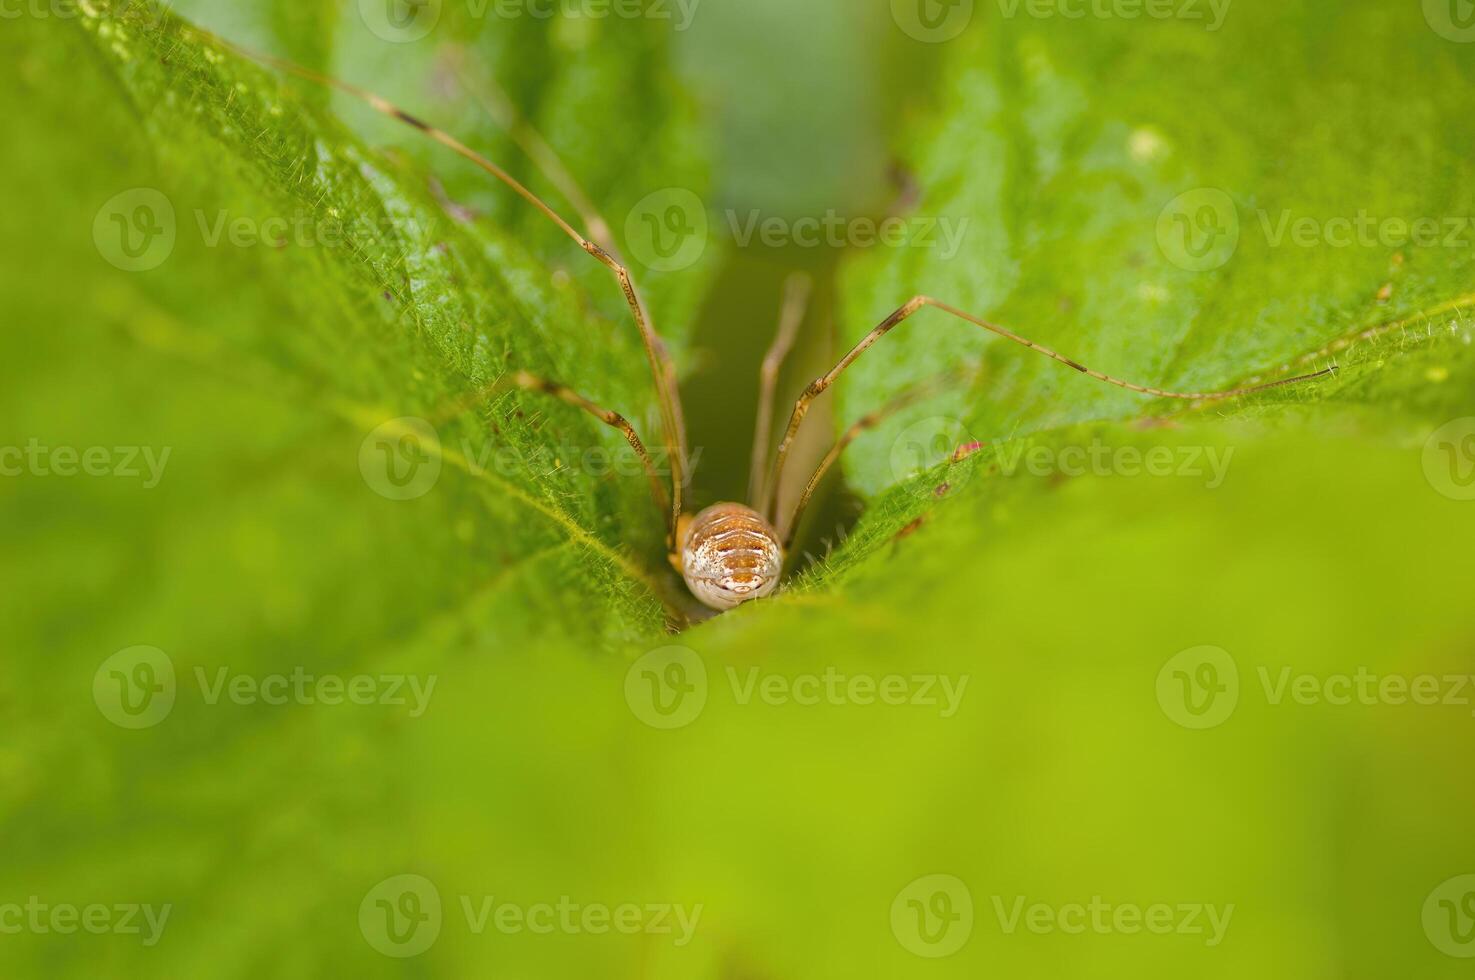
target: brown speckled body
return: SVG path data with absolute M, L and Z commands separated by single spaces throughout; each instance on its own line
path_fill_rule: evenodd
M 720 610 L 730 609 L 744 602 L 770 595 L 778 585 L 783 563 L 783 553 L 777 534 L 764 518 L 749 507 L 733 503 L 721 503 L 708 508 L 689 520 L 681 530 L 681 571 L 691 592 L 707 606 Z

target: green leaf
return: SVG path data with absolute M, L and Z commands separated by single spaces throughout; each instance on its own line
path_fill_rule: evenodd
M 1455 223 L 1475 209 L 1475 187 L 1462 169 L 1446 166 L 1475 150 L 1462 118 L 1471 66 L 1417 14 L 1391 5 L 1359 7 L 1331 19 L 1278 5 L 1233 11 L 1220 31 L 1195 23 L 1100 22 L 1079 30 L 1060 19 L 991 21 L 941 49 L 940 119 L 902 149 L 920 190 L 911 218 L 934 220 L 962 238 L 955 257 L 942 233 L 852 262 L 842 290 L 844 336 L 852 343 L 912 295 L 929 294 L 995 321 L 1101 371 L 1148 385 L 1188 391 L 1213 390 L 1296 367 L 1353 364 L 1379 353 L 1338 349 L 1307 359 L 1336 341 L 1384 324 L 1440 333 L 1475 285 L 1468 229 Z M 987 366 L 968 390 L 914 410 L 870 441 L 873 448 L 927 414 L 955 414 L 979 439 L 996 439 L 1075 423 L 1172 410 L 1085 378 L 930 309 L 897 330 L 851 370 L 835 396 L 841 419 L 854 419 L 911 383 L 966 360 Z M 848 476 L 868 495 L 896 482 L 885 453 L 862 450 L 848 456 Z M 1339 386 L 1319 385 L 1285 398 L 1333 398 Z M 1437 222 L 1439 234 L 1409 241 L 1419 220 Z M 1308 218 L 1319 231 L 1310 246 L 1294 230 Z M 1179 214 L 1195 223 L 1186 246 Z
M 0 356 L 0 451 L 105 448 L 112 477 L 63 476 L 53 455 L 0 482 L 0 614 L 8 641 L 0 685 L 0 926 L 11 902 L 171 905 L 163 939 L 34 931 L 0 936 L 8 976 L 505 976 L 676 978 L 916 976 L 1463 977 L 1467 961 L 1443 954 L 1420 914 L 1439 883 L 1470 871 L 1469 701 L 1337 703 L 1274 695 L 1279 677 L 1465 678 L 1475 672 L 1467 564 L 1474 535 L 1455 436 L 1475 393 L 1468 248 L 1275 248 L 1259 236 L 1258 211 L 1413 218 L 1468 214 L 1468 61 L 1409 10 L 1302 1 L 1233 14 L 1212 38 L 1190 24 L 1010 20 L 938 49 L 942 103 L 917 118 L 904 150 L 924 188 L 917 213 L 970 219 L 957 259 L 916 248 L 862 257 L 844 271 L 838 320 L 849 341 L 917 291 L 985 313 L 1096 367 L 1147 382 L 1205 388 L 1336 359 L 1336 379 L 1196 411 L 1115 391 L 930 312 L 887 339 L 836 388 L 842 423 L 939 367 L 981 361 L 977 385 L 919 409 L 853 447 L 846 474 L 869 508 L 838 550 L 778 600 L 747 606 L 670 639 L 660 525 L 639 479 L 596 473 L 567 450 L 619 449 L 619 436 L 567 407 L 521 396 L 473 405 L 464 400 L 512 367 L 547 373 L 628 414 L 657 441 L 643 355 L 609 278 L 484 179 L 384 121 L 231 57 L 158 10 L 85 0 L 80 17 L 7 20 L 0 54 L 9 93 L 0 239 L 7 246 Z M 444 36 L 470 46 L 583 176 L 615 225 L 651 190 L 705 187 L 700 135 L 650 24 L 465 21 L 447 4 Z M 367 36 L 357 5 L 212 2 L 179 7 L 229 36 L 380 88 L 410 109 L 516 161 L 462 92 L 427 90 L 439 44 L 386 46 Z M 1234 905 L 1225 936 L 1006 926 L 1014 902 L 1091 905 Z M 1161 254 L 1155 226 L 1169 200 L 1197 186 L 1223 186 L 1237 206 L 1240 246 L 1221 269 L 1192 273 Z M 701 906 L 694 933 L 474 927 L 485 900 L 524 910 L 565 899 L 584 907 Z M 359 912 L 383 881 L 423 874 L 442 898 L 439 937 L 414 959 L 382 956 Z M 267 702 L 211 685 L 299 675 L 435 682 L 425 705 Z M 151 727 L 123 728 L 107 714 L 108 657 L 138 645 L 158 647 L 173 665 L 173 710 Z M 934 960 L 893 914 L 910 882 L 939 873 L 965 883 L 975 915 L 967 944 Z M 1160 678 L 1173 658 L 1208 645 L 1232 658 L 1239 699 L 1215 727 L 1186 728 Z M 375 427 L 410 415 L 434 422 L 442 469 L 431 493 L 403 502 L 376 475 Z M 162 193 L 177 217 L 174 248 L 156 269 L 129 273 L 121 235 L 160 216 L 104 204 L 134 187 Z M 915 475 L 891 459 L 907 426 L 952 415 L 989 448 Z M 664 329 L 685 338 L 717 250 L 691 271 L 645 278 Z M 344 240 L 208 244 L 221 213 L 254 229 L 280 216 Z M 674 641 L 691 651 L 675 675 L 643 657 Z
M 978 314 L 1091 367 L 1136 383 L 1181 391 L 1212 391 L 1340 365 L 1338 378 L 1207 406 L 1215 418 L 1262 417 L 1302 405 L 1364 399 L 1370 387 L 1413 403 L 1431 430 L 1461 403 L 1467 389 L 1411 374 L 1397 393 L 1368 376 L 1413 347 L 1446 348 L 1430 364 L 1445 376 L 1471 335 L 1467 307 L 1475 302 L 1475 261 L 1469 215 L 1475 212 L 1475 182 L 1446 163 L 1471 153 L 1469 128 L 1460 125 L 1471 64 L 1419 17 L 1394 8 L 1359 9 L 1327 22 L 1278 8 L 1235 12 L 1221 31 L 1184 23 L 1142 25 L 1116 19 L 1079 32 L 1060 19 L 1011 19 L 977 28 L 941 48 L 940 106 L 901 150 L 920 192 L 903 217 L 912 235 L 902 247 L 871 250 L 848 264 L 841 289 L 842 343 L 848 347 L 913 295 L 929 295 Z M 1079 429 L 1085 423 L 1183 415 L 1182 405 L 1109 388 L 935 309 L 923 309 L 864 355 L 833 390 L 837 415 L 845 426 L 910 387 L 965 364 L 979 366 L 972 378 L 895 415 L 843 456 L 846 478 L 871 503 L 865 518 L 836 561 L 809 582 L 822 585 L 909 525 L 976 471 L 1013 470 L 1034 444 L 1059 448 L 1091 430 L 1120 442 L 1131 436 L 1120 428 Z M 985 443 L 982 455 L 954 467 L 946 461 L 957 445 Z M 1302 53 L 1314 45 L 1326 67 L 1309 76 Z M 1267 35 L 1301 41 L 1263 52 Z M 1316 413 L 1298 412 L 1314 428 L 1324 423 Z
M 67 317 L 75 336 L 59 343 L 96 347 L 100 371 L 140 360 L 152 369 L 210 377 L 253 405 L 223 419 L 195 412 L 195 431 L 175 435 L 219 446 L 250 445 L 259 457 L 321 454 L 336 487 L 317 502 L 331 511 L 344 506 L 384 534 L 385 520 L 410 536 L 405 546 L 451 550 L 467 568 L 465 590 L 534 559 L 555 568 L 548 609 L 528 608 L 527 627 L 566 601 L 577 614 L 553 616 L 576 634 L 607 637 L 647 635 L 661 626 L 669 583 L 650 574 L 644 556 L 658 552 L 663 531 L 635 462 L 618 434 L 573 409 L 534 396 L 480 397 L 497 378 L 515 368 L 558 380 L 631 417 L 653 446 L 662 442 L 643 353 L 613 277 L 577 249 L 609 302 L 591 302 L 580 280 L 550 274 L 549 229 L 533 235 L 488 219 L 469 224 L 446 212 L 418 165 L 370 151 L 283 82 L 152 7 L 90 4 L 74 23 L 21 24 L 46 39 L 17 57 L 26 121 L 46 129 L 31 150 L 77 161 L 71 187 L 20 175 L 20 190 L 50 203 L 66 252 L 50 252 L 23 298 L 37 317 Z M 453 492 L 388 510 L 358 473 L 359 444 L 385 423 L 408 416 L 428 422 L 439 448 L 426 443 L 432 466 L 461 471 Z M 114 245 L 86 240 L 100 206 L 128 188 L 142 188 L 111 207 L 172 209 L 175 240 L 161 268 L 118 274 L 102 263 L 122 258 Z M 663 114 L 641 135 L 592 106 L 592 127 L 660 141 L 685 123 Z M 68 61 L 80 61 L 94 81 L 82 97 L 52 85 Z M 60 311 L 55 286 L 66 263 L 94 271 Z M 601 57 L 608 65 L 646 65 L 650 43 L 612 45 Z M 690 156 L 667 162 L 669 183 L 700 184 Z M 162 387 L 156 409 L 165 418 L 193 414 Z M 88 145 L 111 163 L 105 172 L 85 172 Z M 679 308 L 680 293 L 665 292 L 653 302 Z M 303 474 L 279 469 L 275 479 L 298 484 Z M 191 471 L 207 484 L 221 481 L 205 467 Z M 615 146 L 605 165 L 618 166 L 625 151 Z M 70 383 L 105 389 L 96 379 L 71 378 Z M 538 75 L 556 84 L 565 73 Z M 383 602 L 397 592 L 386 581 Z
M 904 413 L 850 449 L 845 476 L 868 500 L 860 524 L 834 541 L 812 528 L 805 540 L 819 559 L 782 599 L 724 616 L 685 635 L 708 669 L 707 708 L 672 754 L 679 764 L 743 745 L 742 773 L 683 770 L 675 849 L 697 853 L 712 835 L 803 866 L 806 875 L 752 874 L 722 896 L 750 938 L 785 933 L 802 908 L 803 942 L 763 942 L 743 957 L 781 976 L 913 974 L 920 964 L 883 916 L 909 880 L 950 873 L 969 887 L 975 919 L 969 946 L 926 967 L 937 975 L 1276 976 L 1407 969 L 1452 978 L 1461 968 L 1416 920 L 1432 891 L 1475 858 L 1457 838 L 1455 813 L 1470 801 L 1450 751 L 1470 708 L 1459 698 L 1426 708 L 1380 695 L 1338 707 L 1320 695 L 1328 679 L 1464 677 L 1475 624 L 1456 598 L 1475 530 L 1457 491 L 1438 433 L 1468 415 L 1474 389 L 1471 247 L 1382 241 L 1350 247 L 1271 244 L 1259 217 L 1421 219 L 1470 222 L 1467 126 L 1469 64 L 1410 9 L 1307 4 L 1243 10 L 1215 37 L 1181 24 L 991 22 L 941 50 L 941 105 L 903 149 L 922 191 L 913 213 L 967 225 L 956 259 L 921 245 L 861 255 L 841 277 L 842 350 L 913 295 L 930 294 L 993 319 L 1099 369 L 1147 384 L 1198 391 L 1340 364 L 1336 378 L 1194 409 L 1113 389 L 928 310 L 867 353 L 833 390 L 842 427 L 916 382 L 970 360 L 982 366 L 977 383 Z M 1006 927 L 1012 905 L 1231 901 L 1238 917 L 1222 945 L 1182 930 L 1156 942 L 1116 930 Z M 1224 187 L 1233 202 L 1240 242 L 1223 267 L 1201 272 L 1175 265 L 1158 241 L 1157 221 L 1177 196 L 1200 187 Z M 1200 733 L 1176 724 L 1160 676 L 1172 659 L 1204 646 L 1229 652 L 1241 689 L 1229 720 Z M 884 708 L 844 685 L 893 677 L 972 684 L 955 719 L 944 718 L 942 701 Z M 957 430 L 989 446 L 917 473 L 908 440 Z M 785 682 L 838 676 L 840 696 L 800 703 Z M 730 871 L 719 853 L 691 879 L 729 883 Z M 1311 682 L 1309 700 L 1276 687 L 1287 676 Z M 780 697 L 740 696 L 772 680 Z M 782 820 L 754 801 L 786 800 Z

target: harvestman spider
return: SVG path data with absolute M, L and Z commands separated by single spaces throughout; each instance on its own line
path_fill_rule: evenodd
M 494 387 L 546 394 L 582 410 L 620 432 L 642 461 L 657 508 L 666 514 L 668 557 L 695 597 L 712 609 L 723 610 L 773 594 L 783 574 L 785 556 L 803 513 L 820 482 L 845 448 L 858 436 L 942 383 L 940 378 L 908 390 L 846 431 L 820 463 L 786 522 L 776 524 L 781 479 L 798 431 L 813 401 L 833 385 L 844 371 L 886 334 L 925 307 L 932 307 L 1061 363 L 1100 382 L 1155 397 L 1196 401 L 1240 396 L 1323 377 L 1337 368 L 1247 387 L 1207 393 L 1181 393 L 1133 383 L 1091 369 L 1066 356 L 928 295 L 913 297 L 874 328 L 828 372 L 811 382 L 797 399 L 775 454 L 771 472 L 765 466 L 778 374 L 802 319 L 808 287 L 802 279 L 789 282 L 778 332 L 761 363 L 759 403 L 748 495 L 753 504 L 717 503 L 692 516 L 684 512 L 682 493 L 688 469 L 686 436 L 676 370 L 604 220 L 555 153 L 492 84 L 481 95 L 486 108 L 580 215 L 587 238 L 508 172 L 454 138 L 369 91 L 278 58 L 256 53 L 214 37 L 210 38 L 244 57 L 354 96 L 378 112 L 413 127 L 495 177 L 530 204 L 616 277 L 639 331 L 655 386 L 671 469 L 669 495 L 640 437 L 624 416 L 600 406 L 558 382 L 515 370 Z

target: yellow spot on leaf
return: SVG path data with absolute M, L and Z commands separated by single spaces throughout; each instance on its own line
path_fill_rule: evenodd
M 1138 287 L 1139 298 L 1149 303 L 1158 304 L 1165 302 L 1169 297 L 1169 291 L 1161 284 L 1149 282 L 1141 282 Z
M 1167 142 L 1157 130 L 1151 127 L 1139 127 L 1130 134 L 1128 146 L 1131 157 L 1138 163 L 1148 163 L 1165 157 L 1169 150 Z

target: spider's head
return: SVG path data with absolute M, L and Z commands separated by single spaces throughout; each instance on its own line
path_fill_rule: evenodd
M 690 591 L 705 605 L 718 610 L 727 610 L 748 601 L 769 596 L 778 586 L 783 564 L 783 551 L 776 532 L 758 513 L 743 505 L 726 503 L 712 506 L 685 522 L 679 534 L 681 545 L 681 571 Z

